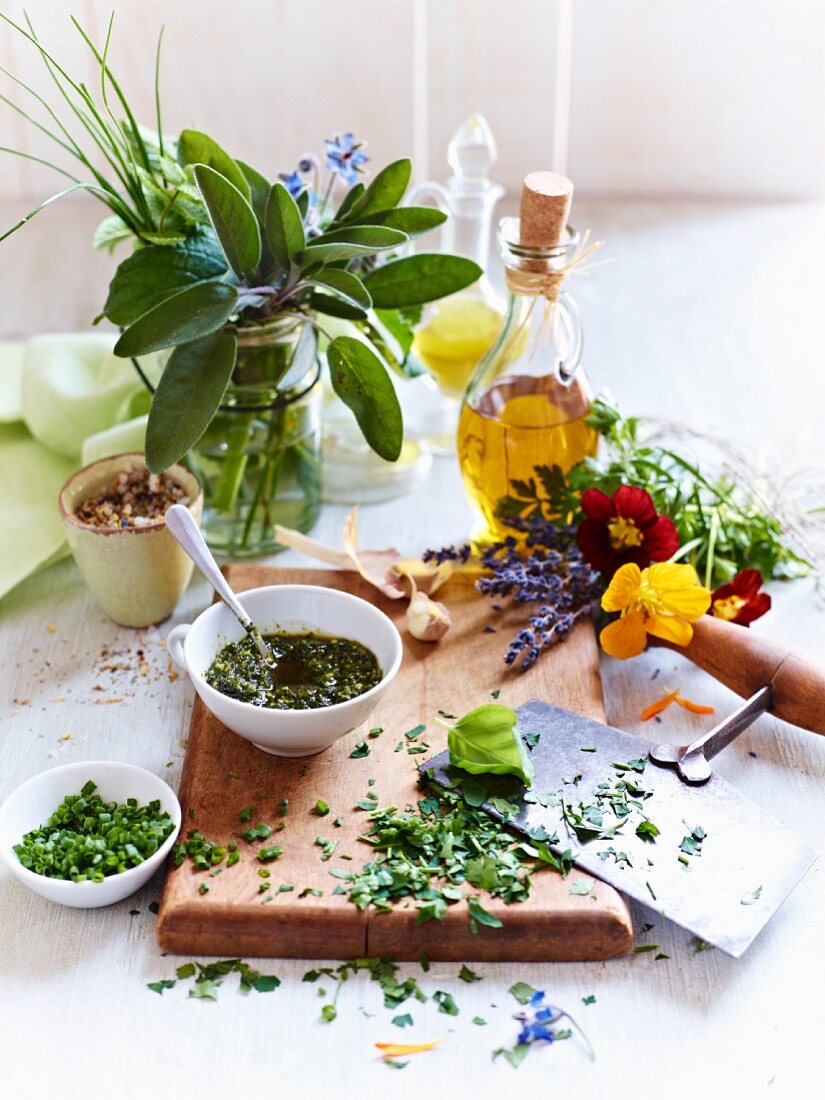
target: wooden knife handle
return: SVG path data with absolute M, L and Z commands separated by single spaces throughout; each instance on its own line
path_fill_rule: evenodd
M 771 685 L 773 692 L 772 713 L 792 724 L 819 734 L 825 734 L 825 667 L 801 652 L 757 633 L 748 628 L 707 615 L 694 624 L 694 638 L 687 647 L 668 646 L 684 654 L 688 659 L 742 697 L 748 698 L 764 685 Z

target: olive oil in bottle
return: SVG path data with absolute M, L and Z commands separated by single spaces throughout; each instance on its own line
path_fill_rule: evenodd
M 503 501 L 516 495 L 513 483 L 536 479 L 536 468 L 558 466 L 564 474 L 585 457 L 596 453 L 597 433 L 587 422 L 590 406 L 590 390 L 581 368 L 582 333 L 578 309 L 561 286 L 571 261 L 579 255 L 580 239 L 566 223 L 573 189 L 571 181 L 554 173 L 538 172 L 527 176 L 522 195 L 521 219 L 503 218 L 499 231 L 499 246 L 506 270 L 509 299 L 502 330 L 474 374 L 464 398 L 459 421 L 457 446 L 464 487 L 478 517 L 472 538 L 479 543 L 498 540 L 514 533 L 500 518 Z

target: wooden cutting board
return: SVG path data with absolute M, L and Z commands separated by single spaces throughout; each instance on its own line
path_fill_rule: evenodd
M 444 921 L 415 924 L 415 907 L 401 903 L 392 913 L 361 912 L 344 896 L 331 893 L 339 881 L 329 874 L 331 867 L 357 868 L 369 859 L 372 851 L 356 838 L 366 826 L 366 814 L 353 808 L 372 789 L 382 806 L 416 804 L 417 764 L 445 748 L 447 731 L 432 719 L 439 709 L 459 715 L 489 699 L 492 690 L 501 689 L 501 701 L 512 707 L 537 696 L 600 721 L 605 719 L 594 630 L 589 623 L 579 625 L 565 642 L 525 673 L 505 669 L 502 658 L 506 643 L 518 629 L 519 611 L 495 611 L 465 582 L 452 582 L 438 592 L 454 618 L 451 630 L 439 644 L 417 642 L 404 629 L 405 602 L 388 600 L 354 573 L 320 569 L 287 569 L 232 563 L 224 571 L 236 592 L 266 584 L 317 584 L 350 591 L 380 606 L 397 624 L 404 638 L 405 656 L 395 684 L 365 727 L 343 737 L 330 749 L 312 758 L 288 759 L 266 754 L 224 728 L 196 699 L 179 792 L 185 829 L 195 828 L 221 845 L 238 836 L 241 861 L 214 877 L 192 871 L 190 862 L 168 872 L 156 929 L 160 948 L 173 954 L 342 958 L 373 955 L 416 960 L 423 952 L 438 960 L 595 960 L 626 954 L 632 947 L 632 927 L 624 899 L 609 886 L 596 881 L 591 896 L 571 895 L 569 882 L 550 869 L 535 874 L 529 900 L 511 905 L 484 896 L 483 905 L 503 921 L 503 928 L 470 931 L 465 901 L 451 906 Z M 285 853 L 269 866 L 272 901 L 263 904 L 255 848 L 240 838 L 239 811 L 251 805 L 252 823 L 285 824 L 267 843 L 280 843 Z M 407 755 L 404 732 L 423 722 L 429 755 Z M 359 760 L 349 755 L 368 728 L 383 725 L 383 735 L 367 741 L 371 754 Z M 318 837 L 339 842 L 332 860 L 322 863 Z M 319 798 L 330 804 L 330 813 L 322 818 L 310 812 Z M 288 799 L 287 817 L 281 818 L 278 807 L 282 799 Z M 294 891 L 276 893 L 279 884 L 293 884 Z M 307 888 L 323 891 L 322 896 L 301 895 Z M 483 629 L 492 622 L 495 634 Z

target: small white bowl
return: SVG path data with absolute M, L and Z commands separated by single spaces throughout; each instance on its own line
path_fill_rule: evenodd
M 367 692 L 344 702 L 316 709 L 284 710 L 262 707 L 230 698 L 211 687 L 203 677 L 215 657 L 226 644 L 242 639 L 245 633 L 230 610 L 221 602 L 213 604 L 191 624 L 180 625 L 171 631 L 166 642 L 171 656 L 189 675 L 203 703 L 226 727 L 268 753 L 290 757 L 313 755 L 331 746 L 338 738 L 362 724 L 385 695 L 401 664 L 403 646 L 397 628 L 381 610 L 359 597 L 327 587 L 302 585 L 280 585 L 255 588 L 239 594 L 240 602 L 261 631 L 313 632 L 355 640 L 370 649 L 377 659 L 383 674 L 381 681 Z
M 167 784 L 151 772 L 130 764 L 104 761 L 73 763 L 51 769 L 36 775 L 15 789 L 0 807 L 0 853 L 14 876 L 35 892 L 51 901 L 76 908 L 96 908 L 119 902 L 143 887 L 163 862 L 174 844 L 181 825 L 181 810 L 177 797 Z M 97 785 L 97 792 L 104 801 L 122 803 L 133 796 L 141 806 L 157 799 L 173 821 L 174 828 L 162 846 L 139 866 L 105 878 L 103 882 L 76 882 L 39 875 L 22 866 L 13 850 L 26 833 L 44 824 L 68 794 L 77 794 L 89 779 Z

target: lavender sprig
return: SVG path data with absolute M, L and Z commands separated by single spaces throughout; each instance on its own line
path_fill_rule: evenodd
M 522 671 L 530 668 L 544 651 L 563 640 L 579 620 L 590 614 L 597 607 L 604 589 L 604 581 L 585 561 L 576 542 L 576 527 L 569 525 L 557 525 L 537 516 L 526 520 L 509 516 L 504 522 L 527 537 L 521 542 L 513 535 L 482 549 L 480 560 L 487 574 L 476 582 L 476 588 L 483 595 L 494 597 L 510 596 L 515 603 L 540 603 L 539 609 L 529 619 L 529 627 L 523 628 L 509 644 L 504 656 L 505 665 L 512 666 L 518 661 Z M 426 550 L 422 560 L 439 564 L 451 560 L 465 565 L 470 557 L 470 546 Z

